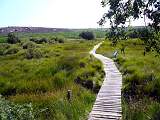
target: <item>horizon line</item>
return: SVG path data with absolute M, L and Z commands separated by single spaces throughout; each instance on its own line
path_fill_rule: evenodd
M 19 28 L 18 27 L 20 28 L 21 27 L 24 28 L 22 27 L 35 28 L 45 28 L 58 29 L 108 29 L 111 27 L 99 27 L 85 28 L 73 28 L 69 27 L 71 28 L 65 27 L 54 27 L 40 26 L 0 26 L 0 28 L 4 28 L 15 27 Z M 140 26 L 129 26 L 132 27 L 145 27 L 142 25 Z M 127 25 L 127 27 L 128 27 L 128 26 Z

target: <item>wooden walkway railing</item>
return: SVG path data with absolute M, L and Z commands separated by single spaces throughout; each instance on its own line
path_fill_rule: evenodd
M 104 81 L 98 94 L 95 102 L 93 106 L 93 108 L 89 116 L 89 119 L 87 120 L 121 120 L 121 115 L 122 111 L 121 104 L 121 94 L 122 80 L 122 76 L 121 74 L 115 65 L 115 64 L 113 61 L 113 60 L 103 56 L 104 55 L 97 54 L 95 53 L 97 48 L 102 44 L 102 42 L 100 43 L 94 47 L 92 51 L 89 53 L 93 55 L 103 63 L 104 67 L 105 75 L 106 73 Z

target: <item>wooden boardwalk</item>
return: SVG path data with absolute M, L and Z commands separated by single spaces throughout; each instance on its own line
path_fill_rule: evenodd
M 98 94 L 95 102 L 93 106 L 93 108 L 89 116 L 89 119 L 87 120 L 121 120 L 121 115 L 122 111 L 121 104 L 121 94 L 122 80 L 122 76 L 121 74 L 115 65 L 113 61 L 113 60 L 103 56 L 104 55 L 96 54 L 96 50 L 102 43 L 102 42 L 100 43 L 94 47 L 92 51 L 89 53 L 93 55 L 103 63 L 104 67 L 105 75 L 106 73 L 104 81 Z

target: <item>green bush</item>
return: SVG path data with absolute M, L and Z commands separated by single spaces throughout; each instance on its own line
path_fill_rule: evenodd
M 48 41 L 48 39 L 46 38 L 30 38 L 30 41 L 34 42 L 38 44 L 47 43 Z
M 0 46 L 0 55 L 3 55 L 5 50 L 9 49 L 10 47 L 11 46 L 7 43 L 1 43 Z
M 48 39 L 46 38 L 42 38 L 38 41 L 41 43 L 47 43 L 48 41 Z
M 30 41 L 28 42 L 27 42 L 22 45 L 23 49 L 34 48 L 36 47 L 36 44 L 34 42 Z
M 32 120 L 36 119 L 34 117 L 32 104 L 24 104 L 22 105 L 14 104 L 6 100 L 0 96 L 0 119 L 3 120 Z
M 64 43 L 64 37 L 58 36 L 59 37 L 55 37 L 55 41 L 59 43 Z
M 10 54 L 16 54 L 19 50 L 19 48 L 14 46 L 10 47 L 9 49 L 5 50 L 3 54 L 5 55 Z
M 15 44 L 21 41 L 19 39 L 14 33 L 9 33 L 8 35 L 7 42 L 11 44 Z
M 79 38 L 80 37 L 87 40 L 91 40 L 95 39 L 95 35 L 91 32 L 85 31 L 87 32 L 82 32 L 79 34 Z
M 30 48 L 28 49 L 27 49 L 26 53 L 26 57 L 27 59 L 31 59 L 35 58 L 38 59 L 42 57 L 43 56 L 41 51 L 40 50 L 36 48 L 37 49 Z
M 55 37 L 53 37 L 49 39 L 48 42 L 50 44 L 55 44 Z
M 0 48 L 3 49 L 3 48 L 8 49 L 11 45 L 7 43 L 0 43 Z

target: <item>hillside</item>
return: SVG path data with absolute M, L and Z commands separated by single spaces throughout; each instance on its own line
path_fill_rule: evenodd
M 12 26 L 14 27 L 4 27 L 0 28 L 0 34 L 6 34 L 10 32 L 21 32 L 36 33 L 43 33 L 58 32 L 70 32 L 73 30 L 61 28 L 52 28 L 38 27 L 18 27 L 14 26 L 16 27 Z
M 23 27 L 12 26 L 8 27 L 0 27 L 0 35 L 7 34 L 11 32 L 27 33 L 47 33 L 62 32 L 76 32 L 89 31 L 98 32 L 102 31 L 100 32 L 105 32 L 105 31 L 109 29 L 107 28 L 93 28 L 79 29 L 75 29 L 59 28 L 54 28 L 38 27 Z

